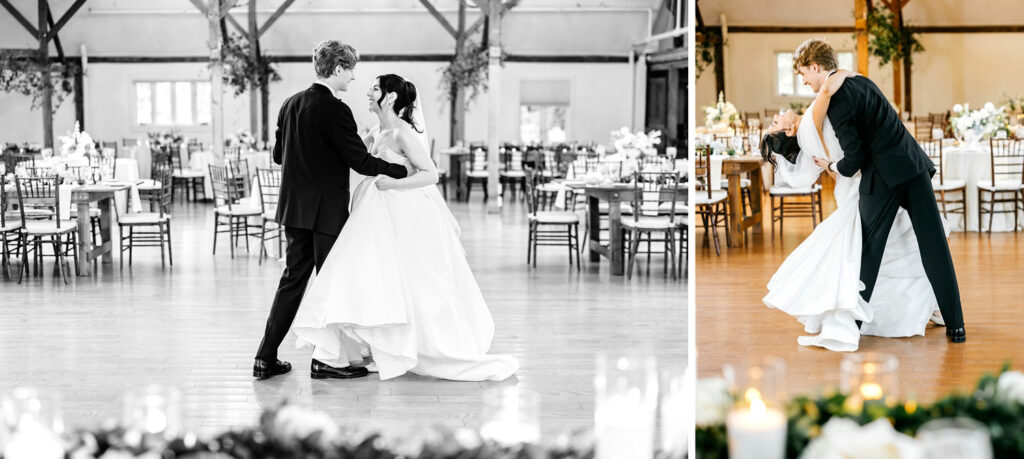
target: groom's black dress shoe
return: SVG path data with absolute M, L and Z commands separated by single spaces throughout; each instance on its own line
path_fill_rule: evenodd
M 279 360 L 275 360 L 274 362 L 268 362 L 262 359 L 256 358 L 253 368 L 253 376 L 260 380 L 269 378 L 278 375 L 285 374 L 291 371 L 291 364 L 287 362 Z
M 338 368 L 327 365 L 317 360 L 313 359 L 311 363 L 311 378 L 316 379 L 325 379 L 329 378 L 338 379 L 349 379 L 367 376 L 369 373 L 366 368 L 358 368 L 352 367 Z
M 962 326 L 961 328 L 951 329 L 953 328 L 947 328 L 946 335 L 952 343 L 962 343 L 966 341 L 966 334 L 965 330 Z

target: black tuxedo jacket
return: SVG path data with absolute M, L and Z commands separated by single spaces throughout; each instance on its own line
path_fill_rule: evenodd
M 357 126 L 348 105 L 336 98 L 330 88 L 315 82 L 311 87 L 288 98 L 280 109 L 273 152 L 274 163 L 282 165 L 282 179 L 277 214 L 278 222 L 286 227 L 312 230 L 333 235 L 339 234 L 349 215 L 349 187 L 350 169 L 367 176 L 386 175 L 396 178 L 405 178 L 408 172 L 404 166 L 392 164 L 370 155 L 357 133 Z
M 861 193 L 870 194 L 876 180 L 882 180 L 888 188 L 892 188 L 925 172 L 935 173 L 934 165 L 904 126 L 897 113 L 875 84 L 866 77 L 857 76 L 846 79 L 840 88 L 831 98 L 827 113 L 844 153 L 844 158 L 836 164 L 837 171 L 847 177 L 854 175 L 858 170 L 862 171 Z

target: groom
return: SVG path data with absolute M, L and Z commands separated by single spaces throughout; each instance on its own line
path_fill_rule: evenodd
M 860 186 L 860 211 L 863 235 L 863 245 L 860 277 L 866 288 L 861 293 L 866 302 L 871 299 L 887 239 L 899 207 L 907 209 L 919 245 L 923 266 L 937 300 L 946 328 L 946 335 L 954 344 L 966 341 L 963 317 L 955 273 L 944 230 L 931 183 L 931 177 L 935 172 L 934 165 L 903 125 L 898 115 L 874 83 L 863 77 L 848 78 L 831 98 L 827 114 L 845 155 L 842 160 L 835 162 L 814 158 L 817 164 L 831 172 L 850 177 L 859 171 L 863 174 Z M 838 66 L 836 50 L 823 40 L 809 39 L 796 50 L 793 67 L 816 93 L 821 88 L 827 76 L 836 71 Z
M 274 162 L 282 166 L 282 178 L 276 219 L 284 227 L 287 240 L 286 267 L 280 281 L 253 368 L 254 378 L 263 379 L 290 372 L 291 364 L 277 359 L 277 351 L 289 330 L 297 312 L 308 280 L 314 268 L 320 269 L 349 216 L 349 169 L 367 176 L 385 175 L 395 178 L 405 178 L 408 173 L 406 168 L 371 156 L 357 133 L 356 125 L 350 108 L 335 96 L 335 91 L 345 91 L 354 77 L 354 69 L 359 56 L 352 46 L 331 40 L 319 43 L 314 51 L 313 62 L 317 79 L 311 87 L 288 98 L 280 109 L 273 155 Z M 366 368 L 335 368 L 316 360 L 314 356 L 311 366 L 312 377 L 342 379 L 367 376 Z

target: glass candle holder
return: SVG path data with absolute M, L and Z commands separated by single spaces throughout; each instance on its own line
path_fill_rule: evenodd
M 651 459 L 654 454 L 655 422 L 658 392 L 656 361 L 655 357 L 629 357 L 616 355 L 600 354 L 597 360 L 597 370 L 595 378 L 596 395 L 595 416 L 596 459 L 614 459 L 628 457 L 638 459 Z
M 968 418 L 942 418 L 929 421 L 922 425 L 919 429 L 916 436 L 922 447 L 925 459 L 937 458 L 946 459 L 991 459 L 993 455 L 989 431 L 985 425 L 978 421 Z
M 898 399 L 898 372 L 899 362 L 896 356 L 891 354 L 875 352 L 866 352 L 844 356 L 840 363 L 840 390 L 848 396 L 846 403 L 861 407 L 865 404 L 878 403 L 894 404 Z
M 64 430 L 60 396 L 54 393 L 24 387 L 15 389 L 3 397 L 2 404 L 3 423 L 0 429 L 5 431 L 5 435 L 0 435 L 0 439 L 4 440 L 0 454 L 6 459 L 41 458 L 63 458 L 64 449 L 59 436 Z
M 729 454 L 732 459 L 782 459 L 785 454 L 787 423 L 782 404 L 785 399 L 783 386 L 785 367 L 783 361 L 777 358 L 766 358 L 725 366 L 724 372 L 727 383 L 736 398 L 735 405 L 728 415 L 726 420 Z
M 179 390 L 173 387 L 154 385 L 149 385 L 141 388 L 130 390 L 125 394 L 124 407 L 124 425 L 126 429 L 136 431 L 147 437 L 152 437 L 168 439 L 175 438 L 181 433 L 183 421 L 181 394 Z
M 509 386 L 496 388 L 484 393 L 484 422 L 480 430 L 481 437 L 508 446 L 524 443 L 537 443 L 540 439 L 540 397 L 537 393 L 520 391 L 517 386 Z
M 680 369 L 667 369 L 662 371 L 659 393 L 660 397 L 659 412 L 661 452 L 668 457 L 684 457 L 687 452 L 687 433 L 693 431 L 692 410 L 694 405 L 692 400 L 693 386 L 689 367 L 685 371 Z

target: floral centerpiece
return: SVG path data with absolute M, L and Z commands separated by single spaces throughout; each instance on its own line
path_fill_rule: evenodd
M 705 124 L 714 131 L 725 131 L 738 120 L 740 119 L 739 113 L 733 104 L 724 100 L 724 93 L 720 91 L 717 105 L 703 107 L 705 114 Z
M 149 132 L 148 134 L 149 142 L 151 146 L 163 149 L 178 145 L 179 145 L 185 141 L 184 137 L 178 130 L 170 130 L 168 131 Z
M 950 120 L 954 134 L 962 141 L 968 144 L 975 144 L 980 140 L 989 138 L 1001 131 L 1008 135 L 1008 121 L 1005 105 L 997 108 L 991 103 L 986 103 L 980 110 L 970 110 L 968 103 L 962 104 L 956 104 L 952 109 Z
M 77 120 L 73 131 L 64 136 L 60 136 L 59 140 L 61 144 L 60 151 L 61 156 L 75 156 L 80 157 L 90 155 L 94 155 L 96 152 L 95 143 L 92 137 L 86 132 L 81 130 L 80 124 Z
M 352 426 L 339 425 L 328 414 L 292 405 L 265 410 L 256 426 L 225 432 L 211 439 L 199 438 L 191 432 L 175 439 L 146 434 L 111 423 L 89 430 L 77 429 L 61 438 L 48 436 L 31 444 L 26 457 L 45 457 L 39 451 L 47 451 L 50 457 L 66 457 L 78 459 L 105 458 L 167 458 L 200 457 L 235 458 L 294 457 L 372 459 L 392 459 L 397 458 L 420 459 L 458 458 L 475 459 L 573 459 L 594 458 L 594 437 L 586 432 L 574 432 L 545 443 L 504 445 L 484 438 L 478 433 L 467 428 L 451 429 L 439 427 L 426 428 L 401 438 L 362 431 Z
M 653 130 L 645 134 L 642 130 L 632 134 L 627 127 L 623 127 L 618 130 L 611 133 L 612 143 L 616 152 L 624 154 L 627 159 L 635 159 L 644 154 L 649 154 L 655 147 L 661 143 L 661 131 Z
M 986 374 L 972 391 L 947 395 L 930 404 L 919 403 L 914 400 L 890 400 L 867 403 L 834 390 L 819 396 L 794 398 L 786 404 L 787 428 L 786 457 L 888 457 L 879 454 L 878 447 L 889 446 L 888 451 L 910 452 L 920 446 L 913 437 L 925 423 L 932 420 L 948 418 L 969 418 L 980 422 L 987 428 L 994 457 L 1024 457 L 1024 373 L 1009 370 L 1009 365 L 1004 365 L 998 375 Z M 706 379 L 698 381 L 695 412 L 697 458 L 724 458 L 728 456 L 728 434 L 725 420 L 735 398 L 722 379 Z
M 255 146 L 257 139 L 248 130 L 243 128 L 238 130 L 227 138 L 228 146 L 241 146 L 251 148 Z

